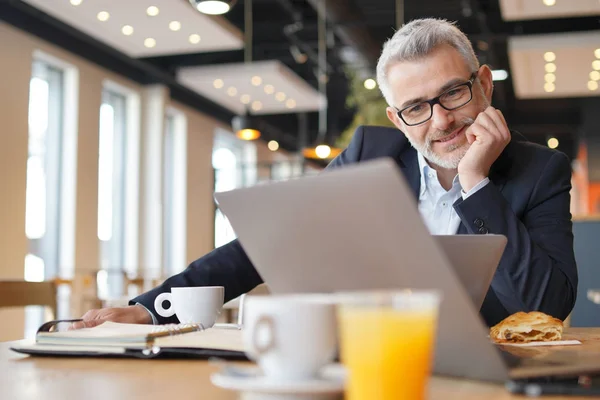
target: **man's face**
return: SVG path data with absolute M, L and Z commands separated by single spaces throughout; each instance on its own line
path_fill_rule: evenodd
M 406 136 L 414 148 L 422 154 L 429 162 L 448 169 L 456 169 L 469 147 L 465 132 L 468 126 L 472 124 L 476 117 L 490 105 L 492 90 L 491 72 L 487 66 L 482 66 L 478 71 L 471 71 L 461 54 L 450 46 L 444 45 L 437 48 L 428 56 L 420 60 L 395 64 L 388 70 L 388 79 L 391 89 L 395 108 L 387 107 L 387 116 Z M 433 105 L 433 113 L 430 119 L 418 125 L 410 126 L 397 115 L 399 110 L 422 101 L 432 99 L 451 89 L 468 81 L 474 72 L 477 78 L 473 83 L 471 101 L 459 108 L 449 111 L 438 104 Z M 455 92 L 451 91 L 445 98 L 452 98 Z M 430 105 L 424 104 L 426 110 Z M 428 110 L 425 116 L 430 116 Z M 448 107 L 449 101 L 444 106 Z

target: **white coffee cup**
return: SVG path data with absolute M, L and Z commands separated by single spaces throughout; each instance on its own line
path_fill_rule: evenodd
M 171 288 L 171 292 L 162 293 L 157 296 L 154 303 L 154 307 L 159 316 L 167 318 L 176 315 L 181 323 L 190 323 L 201 324 L 205 329 L 213 326 L 221 311 L 224 301 L 224 286 L 212 286 L 210 287 L 177 287 Z M 165 309 L 162 304 L 167 299 L 170 303 L 169 308 Z
M 337 337 L 335 305 L 329 297 L 318 295 L 298 295 L 246 296 L 244 308 L 243 333 L 245 349 L 249 358 L 258 363 L 267 378 L 291 381 L 315 378 L 322 367 L 333 361 L 337 348 Z

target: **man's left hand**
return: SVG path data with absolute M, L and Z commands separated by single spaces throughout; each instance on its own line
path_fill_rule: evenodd
M 467 192 L 488 176 L 490 168 L 511 140 L 511 135 L 506 122 L 501 111 L 489 106 L 487 109 L 479 114 L 472 125 L 468 127 L 465 133 L 470 147 L 458 165 L 458 173 L 463 192 Z

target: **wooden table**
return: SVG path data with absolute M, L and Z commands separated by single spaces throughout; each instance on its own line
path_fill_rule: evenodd
M 203 361 L 183 360 L 150 360 L 30 357 L 20 355 L 9 350 L 10 343 L 0 343 L 0 399 L 13 400 L 27 400 L 31 399 L 58 400 L 71 399 L 102 400 L 141 399 L 146 400 L 191 399 L 230 400 L 239 398 L 237 393 L 220 389 L 210 383 L 210 374 L 216 371 L 216 367 Z M 433 377 L 430 384 L 429 399 L 458 400 L 488 400 L 527 399 L 522 396 L 513 396 L 500 385 Z M 582 354 L 597 351 L 600 355 L 600 328 L 569 329 L 568 336 L 579 338 L 585 344 L 577 348 Z M 567 397 L 551 397 L 555 400 L 572 400 Z M 576 397 L 583 400 L 593 398 Z

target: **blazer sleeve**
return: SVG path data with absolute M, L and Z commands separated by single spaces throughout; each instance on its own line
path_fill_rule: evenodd
M 573 247 L 573 238 L 570 208 L 571 169 L 568 159 L 563 153 L 557 152 L 551 156 L 536 183 L 523 216 L 518 218 L 500 191 L 492 182 L 464 201 L 460 199 L 453 206 L 470 234 L 491 233 L 504 235 L 508 238 L 507 246 L 501 260 L 491 288 L 509 314 L 519 311 L 540 311 L 565 320 L 575 304 L 578 279 Z
M 251 290 L 263 281 L 237 239 L 214 250 L 202 257 L 192 262 L 184 271 L 169 278 L 161 285 L 131 300 L 130 305 L 140 304 L 147 308 L 156 318 L 159 324 L 178 323 L 176 316 L 165 318 L 158 315 L 154 306 L 154 300 L 160 293 L 167 292 L 173 287 L 198 286 L 225 286 L 225 302 Z M 358 127 L 349 145 L 328 165 L 327 169 L 337 168 L 359 160 L 363 139 L 363 127 Z

